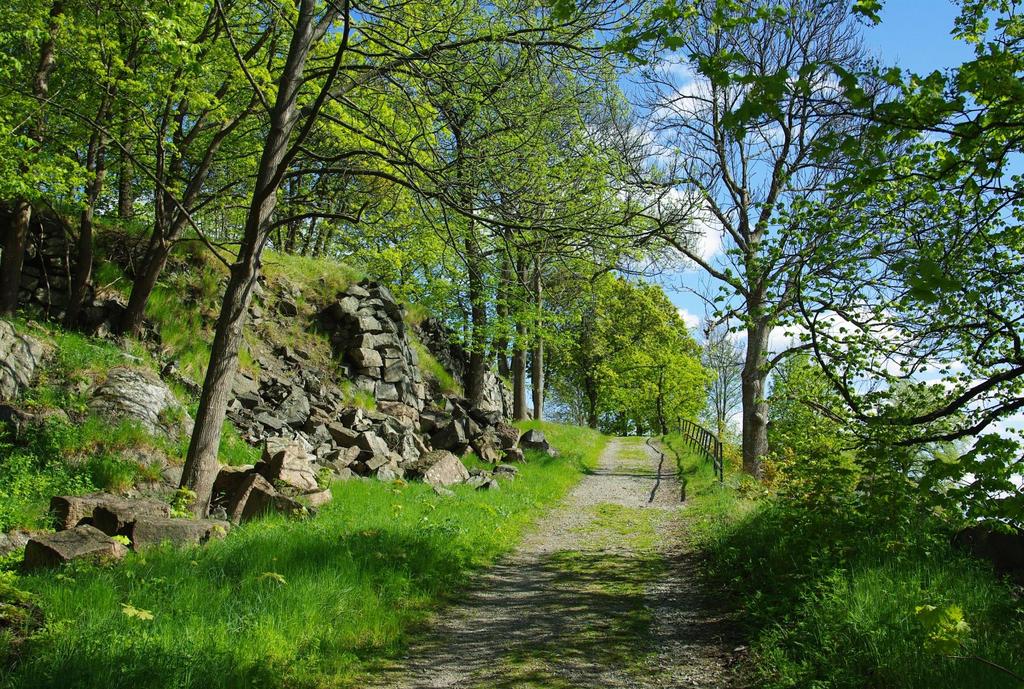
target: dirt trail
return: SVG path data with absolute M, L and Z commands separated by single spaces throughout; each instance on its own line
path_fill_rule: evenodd
M 443 611 L 402 662 L 378 675 L 374 686 L 402 689 L 476 689 L 663 688 L 696 687 L 716 689 L 736 686 L 728 667 L 736 643 L 729 620 L 715 610 L 700 588 L 694 561 L 683 540 L 684 515 L 674 462 L 637 437 L 611 440 L 595 472 L 585 477 L 556 511 L 525 539 L 519 549 L 483 576 L 461 602 Z

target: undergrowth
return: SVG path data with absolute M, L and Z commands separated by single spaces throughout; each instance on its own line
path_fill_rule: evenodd
M 748 480 L 727 473 L 726 488 L 716 487 L 708 462 L 689 452 L 679 437 L 669 437 L 668 444 L 679 450 L 681 475 L 686 478 L 691 530 L 697 545 L 706 553 L 710 578 L 730 592 L 740 610 L 751 648 L 747 666 L 753 685 L 767 689 L 799 688 L 858 689 L 875 686 L 896 689 L 931 689 L 935 687 L 986 689 L 1019 688 L 1022 682 L 991 663 L 1020 675 L 1024 672 L 1024 610 L 1009 585 L 997 578 L 988 566 L 951 547 L 948 533 L 926 513 L 908 516 L 903 521 L 866 509 L 856 500 L 844 501 L 838 488 L 828 501 L 819 494 L 802 500 L 791 491 L 750 499 L 763 491 Z
M 74 564 L 59 573 L 19 577 L 18 587 L 31 592 L 46 614 L 46 626 L 27 640 L 20 662 L 0 677 L 0 687 L 210 688 L 245 687 L 352 687 L 382 662 L 400 655 L 415 625 L 465 586 L 473 572 L 515 546 L 524 528 L 565 495 L 585 471 L 593 468 L 606 439 L 591 430 L 543 425 L 544 432 L 563 455 L 556 460 L 533 452 L 515 480 L 503 482 L 499 491 L 476 491 L 467 486 L 454 486 L 455 497 L 437 496 L 427 484 L 354 480 L 333 485 L 334 500 L 308 522 L 271 517 L 234 530 L 225 540 L 190 550 L 157 549 L 130 555 L 121 565 L 108 568 Z

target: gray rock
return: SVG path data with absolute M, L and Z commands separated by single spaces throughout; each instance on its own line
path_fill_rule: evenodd
M 36 368 L 42 360 L 44 353 L 43 346 L 33 338 L 18 334 L 10 323 L 0 320 L 0 400 L 14 400 L 31 381 Z
M 50 534 L 38 534 L 27 542 L 25 550 L 24 567 L 29 570 L 45 567 L 55 567 L 73 560 L 86 559 L 102 562 L 120 560 L 127 552 L 126 547 L 98 529 L 90 525 L 84 525 Z
M 504 460 L 502 461 L 517 463 L 525 462 L 525 456 L 521 448 L 510 448 L 504 451 Z
M 372 431 L 368 431 L 359 436 L 356 442 L 356 446 L 369 453 L 376 455 L 388 456 L 390 453 L 390 449 L 384 439 Z
M 309 491 L 318 489 L 315 470 L 305 446 L 300 441 L 283 438 L 271 438 L 266 441 L 261 461 L 255 466 L 255 471 L 271 482 L 278 481 L 302 491 Z
M 350 357 L 356 365 L 363 369 L 379 368 L 383 366 L 383 360 L 380 354 L 375 349 L 357 348 L 350 351 Z
M 29 532 L 21 529 L 17 529 L 6 533 L 0 534 L 0 556 L 4 556 L 9 553 L 24 547 L 33 535 Z
M 134 420 L 152 433 L 161 431 L 172 434 L 191 434 L 192 421 L 167 386 L 148 371 L 122 367 L 109 369 L 106 379 L 93 393 L 88 407 L 95 413 L 115 421 Z
M 451 490 L 442 486 L 438 485 L 433 485 L 432 487 L 435 494 L 442 497 L 454 497 L 455 493 Z
M 337 446 L 341 448 L 347 448 L 355 446 L 359 437 L 359 433 L 339 423 L 332 423 L 327 426 L 328 432 Z
M 519 468 L 511 465 L 503 464 L 499 464 L 494 467 L 492 471 L 494 475 L 503 474 L 507 475 L 511 477 L 515 477 L 519 473 Z
M 501 461 L 503 453 L 500 441 L 496 433 L 492 429 L 488 429 L 472 440 L 471 445 L 474 451 L 480 459 L 491 464 L 495 464 Z
M 436 450 L 423 455 L 418 461 L 416 470 L 425 482 L 432 485 L 447 486 L 465 482 L 470 476 L 464 464 L 453 453 L 443 450 Z
M 279 409 L 279 413 L 287 424 L 296 427 L 300 427 L 304 425 L 309 417 L 311 409 L 309 400 L 304 391 L 298 388 L 292 388 L 291 392 L 287 398 L 283 401 Z
M 520 439 L 519 442 L 520 447 L 526 450 L 531 450 L 543 452 L 553 457 L 558 455 L 557 451 L 552 448 L 546 439 L 543 432 L 535 429 L 527 431 Z
M 514 426 L 500 421 L 498 424 L 494 425 L 493 429 L 498 438 L 500 446 L 503 450 L 507 450 L 516 447 L 519 441 L 519 431 Z
M 225 521 L 210 519 L 188 519 L 145 517 L 134 520 L 126 534 L 130 540 L 134 551 L 146 546 L 158 545 L 167 542 L 177 547 L 203 544 L 210 540 L 223 538 L 230 529 L 230 524 Z
M 330 502 L 334 498 L 330 489 L 324 489 L 304 494 L 300 497 L 300 501 L 311 508 L 318 508 Z
M 465 431 L 461 423 L 455 420 L 452 420 L 435 432 L 431 437 L 431 444 L 434 448 L 446 450 L 459 454 L 462 454 L 468 446 L 468 442 Z

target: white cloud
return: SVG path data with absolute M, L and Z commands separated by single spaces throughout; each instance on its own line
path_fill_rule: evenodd
M 683 321 L 687 327 L 687 328 L 692 330 L 697 328 L 700 324 L 701 318 L 684 308 L 679 308 L 678 311 L 679 316 Z

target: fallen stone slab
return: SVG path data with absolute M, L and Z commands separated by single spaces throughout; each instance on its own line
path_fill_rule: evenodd
M 122 559 L 127 551 L 126 547 L 98 529 L 90 525 L 83 525 L 50 534 L 38 535 L 29 540 L 25 548 L 24 569 L 31 570 L 46 567 L 55 567 L 74 560 L 89 559 L 98 562 L 116 561 Z
M 170 514 L 170 506 L 166 503 L 151 499 L 140 499 L 136 500 L 121 498 L 103 500 L 94 508 L 92 517 L 94 526 L 104 533 L 110 536 L 119 535 L 127 535 L 130 525 L 140 518 L 168 518 Z
M 143 517 L 133 521 L 126 534 L 131 542 L 133 550 L 138 550 L 143 547 L 162 544 L 168 542 L 177 547 L 203 544 L 210 540 L 223 538 L 230 529 L 230 524 L 225 521 L 209 519 L 188 519 Z
M 105 493 L 96 493 L 78 496 L 55 496 L 50 499 L 49 510 L 54 519 L 54 527 L 57 531 L 61 531 L 73 528 L 84 522 L 91 524 L 93 509 L 106 499 L 114 499 L 118 497 Z

